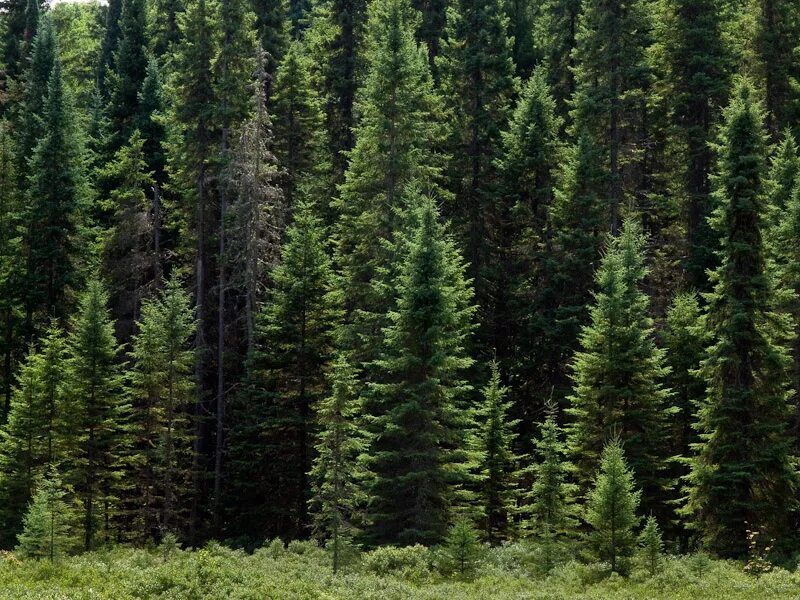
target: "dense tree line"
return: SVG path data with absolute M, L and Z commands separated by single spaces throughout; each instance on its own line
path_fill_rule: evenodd
M 578 540 L 623 574 L 639 537 L 655 562 L 663 543 L 679 551 L 699 547 L 728 558 L 747 554 L 749 532 L 758 531 L 784 552 L 796 548 L 799 511 L 800 270 L 800 124 L 800 3 L 759 0 L 738 8 L 720 0 L 413 1 L 409 0 L 131 0 L 48 6 L 35 0 L 0 2 L 0 386 L 0 546 L 44 558 L 115 543 L 150 544 L 172 535 L 192 545 L 213 538 L 251 548 L 272 537 L 329 539 L 338 566 L 343 545 L 467 544 L 476 536 L 490 543 L 535 538 L 550 565 Z

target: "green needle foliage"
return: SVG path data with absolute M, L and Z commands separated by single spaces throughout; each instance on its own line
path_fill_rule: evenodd
M 639 541 L 642 557 L 646 567 L 651 577 L 655 576 L 659 571 L 664 548 L 661 531 L 655 518 L 651 515 L 647 519 L 644 527 L 639 537 Z
M 622 445 L 617 437 L 604 445 L 599 471 L 596 478 L 594 488 L 589 495 L 586 516 L 586 521 L 592 528 L 588 539 L 599 560 L 609 563 L 611 571 L 625 575 L 630 570 L 632 558 L 635 552 L 637 539 L 634 532 L 641 519 L 636 515 L 640 500 L 641 493 L 636 489 L 632 470 L 628 467 Z
M 73 507 L 68 503 L 67 495 L 57 470 L 52 467 L 46 475 L 37 480 L 35 492 L 23 520 L 23 529 L 19 536 L 15 551 L 22 557 L 48 560 L 52 563 L 61 559 L 75 550 L 77 546 L 77 540 L 75 534 L 75 515 Z

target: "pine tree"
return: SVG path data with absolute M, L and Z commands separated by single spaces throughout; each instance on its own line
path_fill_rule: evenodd
M 598 558 L 608 563 L 612 572 L 616 572 L 625 575 L 630 567 L 630 559 L 634 554 L 637 540 L 634 530 L 638 525 L 640 520 L 636 515 L 641 493 L 634 489 L 635 484 L 632 470 L 628 467 L 621 442 L 615 438 L 604 446 L 595 485 L 589 497 L 586 520 L 592 528 L 589 540 Z
M 464 394 L 470 390 L 463 373 L 472 363 L 465 350 L 472 327 L 471 291 L 464 275 L 464 264 L 443 226 L 438 223 L 438 212 L 432 200 L 423 197 L 415 214 L 415 224 L 409 235 L 409 248 L 397 282 L 399 297 L 397 310 L 390 313 L 390 324 L 384 333 L 384 350 L 372 369 L 383 374 L 380 379 L 368 381 L 367 410 L 372 417 L 371 429 L 376 434 L 369 449 L 366 465 L 374 475 L 370 486 L 369 525 L 366 535 L 370 542 L 399 544 L 436 543 L 443 539 L 453 510 L 469 500 L 464 488 L 472 479 L 473 458 L 466 447 L 474 413 L 465 403 Z
M 0 543 L 7 548 L 18 533 L 25 507 L 34 489 L 35 477 L 68 458 L 71 453 L 71 432 L 74 415 L 68 402 L 68 383 L 65 371 L 67 359 L 64 331 L 52 326 L 43 337 L 40 349 L 31 348 L 19 371 L 12 399 L 8 420 L 0 434 L 0 517 Z
M 790 452 L 792 442 L 786 428 L 789 421 L 789 356 L 786 344 L 790 332 L 788 320 L 776 312 L 771 267 L 766 261 L 762 232 L 765 216 L 764 188 L 766 134 L 762 126 L 764 114 L 750 83 L 745 80 L 739 85 L 725 114 L 718 151 L 717 200 L 719 204 L 712 225 L 721 239 L 720 264 L 712 278 L 715 290 L 707 296 L 710 343 L 702 368 L 707 385 L 707 396 L 698 418 L 701 435 L 689 480 L 692 486 L 687 507 L 706 545 L 722 556 L 744 556 L 747 551 L 747 528 L 755 528 L 779 540 L 786 534 L 789 516 L 795 508 L 794 495 L 798 483 Z
M 596 276 L 598 289 L 591 311 L 591 322 L 581 333 L 581 348 L 572 364 L 574 389 L 567 412 L 573 418 L 568 427 L 567 443 L 571 460 L 575 464 L 581 492 L 585 493 L 600 460 L 599 454 L 604 441 L 613 435 L 620 434 L 620 444 L 624 442 L 632 469 L 642 487 L 643 505 L 647 510 L 662 514 L 666 510 L 663 504 L 664 491 L 668 483 L 665 474 L 666 462 L 667 418 L 674 411 L 669 406 L 670 394 L 663 386 L 663 379 L 667 374 L 664 351 L 656 347 L 653 338 L 653 320 L 648 314 L 648 297 L 638 288 L 647 272 L 644 264 L 643 249 L 645 240 L 637 221 L 632 217 L 626 221 L 621 237 L 612 239 Z
M 181 531 L 186 524 L 186 502 L 190 489 L 191 448 L 192 426 L 190 412 L 194 395 L 192 372 L 194 361 L 193 337 L 196 326 L 189 296 L 177 278 L 172 277 L 158 295 L 143 304 L 137 333 L 133 339 L 130 395 L 134 410 L 135 451 L 144 457 L 137 465 L 138 509 L 144 513 L 139 519 L 145 537 L 160 537 L 169 532 Z
M 114 162 L 107 166 L 104 172 L 107 178 L 119 181 L 119 185 L 112 190 L 109 201 L 113 216 L 111 229 L 106 233 L 103 246 L 103 260 L 104 270 L 108 275 L 118 338 L 124 342 L 128 341 L 134 329 L 134 322 L 138 318 L 142 300 L 157 276 L 159 270 L 154 245 L 154 236 L 150 202 L 145 193 L 153 184 L 152 176 L 147 170 L 144 153 L 144 142 L 138 130 L 134 130 L 128 143 L 116 153 Z
M 483 390 L 484 403 L 478 418 L 482 423 L 478 443 L 481 456 L 479 471 L 483 478 L 479 487 L 480 504 L 484 514 L 482 532 L 488 542 L 493 545 L 510 537 L 513 521 L 513 513 L 516 507 L 518 498 L 515 476 L 520 458 L 512 451 L 517 435 L 513 432 L 520 421 L 508 418 L 512 403 L 506 399 L 508 389 L 501 385 L 499 366 L 495 361 L 491 366 L 491 378 Z
M 86 550 L 92 550 L 98 541 L 113 539 L 113 531 L 124 486 L 125 461 L 129 453 L 129 403 L 123 393 L 119 365 L 116 360 L 118 349 L 114 334 L 114 324 L 107 309 L 108 295 L 100 282 L 95 280 L 89 282 L 73 324 L 69 339 L 69 354 L 70 392 L 76 416 L 77 445 L 74 472 L 69 474 L 83 507 L 83 545 Z
M 334 574 L 339 571 L 343 542 L 357 533 L 359 505 L 363 502 L 361 482 L 361 466 L 357 458 L 366 449 L 366 440 L 359 424 L 355 373 L 345 357 L 340 355 L 336 360 L 332 369 L 330 395 L 318 403 L 316 410 L 316 423 L 319 430 L 316 436 L 315 447 L 316 454 L 310 474 L 313 484 L 310 508 L 313 514 L 315 534 L 329 539 L 327 546 L 332 549 Z
M 445 38 L 437 64 L 441 79 L 441 89 L 449 116 L 447 148 L 452 156 L 447 171 L 450 189 L 459 201 L 454 206 L 453 217 L 470 265 L 469 275 L 475 280 L 476 297 L 482 312 L 480 337 L 485 348 L 501 348 L 502 334 L 498 332 L 496 323 L 504 308 L 493 306 L 493 299 L 507 292 L 501 288 L 502 271 L 505 265 L 499 263 L 493 248 L 505 249 L 498 223 L 508 208 L 496 192 L 500 181 L 496 159 L 500 152 L 503 131 L 511 114 L 512 100 L 517 90 L 512 53 L 512 42 L 508 36 L 508 23 L 501 0 L 460 0 L 453 4 L 448 14 Z
M 311 64 L 300 42 L 291 42 L 287 52 L 277 71 L 272 113 L 275 117 L 275 154 L 285 173 L 282 184 L 287 206 L 291 209 L 301 198 L 312 199 L 323 198 L 332 194 L 330 160 L 327 154 L 329 150 L 322 99 L 312 83 Z
M 531 469 L 534 478 L 534 482 L 528 495 L 528 503 L 524 511 L 529 518 L 526 527 L 542 544 L 543 548 L 550 555 L 545 557 L 546 569 L 552 568 L 554 560 L 553 553 L 556 543 L 568 533 L 574 523 L 573 512 L 570 506 L 574 490 L 574 486 L 567 482 L 570 466 L 566 461 L 562 430 L 557 423 L 555 405 L 549 404 L 546 420 L 541 424 L 540 436 L 535 440 L 536 454 L 536 462 Z
M 645 53 L 650 41 L 650 12 L 646 1 L 634 0 L 623 5 L 615 0 L 590 0 L 583 5 L 578 25 L 574 58 L 576 87 L 572 116 L 573 122 L 587 128 L 598 147 L 603 149 L 603 164 L 608 176 L 608 194 L 611 204 L 610 230 L 616 236 L 620 231 L 620 209 L 640 191 L 642 148 L 646 118 L 645 109 L 650 78 Z M 579 136 L 581 129 L 575 129 L 574 133 Z
M 658 92 L 666 101 L 669 123 L 667 144 L 675 162 L 674 177 L 678 184 L 675 192 L 681 199 L 686 211 L 686 241 L 688 252 L 686 267 L 689 283 L 704 290 L 708 284 L 706 271 L 713 266 L 716 241 L 706 219 L 713 209 L 710 191 L 710 177 L 713 164 L 713 153 L 709 144 L 712 140 L 713 128 L 718 121 L 728 93 L 731 57 L 722 32 L 725 26 L 724 11 L 719 0 L 665 0 L 658 15 L 655 34 L 657 41 L 653 60 L 654 68 L 661 76 L 657 84 Z
M 435 122 L 438 109 L 425 51 L 413 38 L 419 16 L 410 7 L 408 0 L 380 0 L 370 5 L 367 41 L 365 51 L 367 74 L 358 106 L 360 121 L 355 131 L 356 145 L 350 156 L 349 169 L 333 207 L 340 213 L 336 231 L 336 261 L 341 271 L 341 285 L 346 314 L 340 342 L 342 348 L 352 352 L 353 365 L 367 377 L 367 363 L 377 356 L 381 329 L 386 323 L 386 313 L 391 308 L 394 295 L 391 289 L 398 252 L 396 237 L 407 218 L 410 197 L 417 188 L 438 196 L 439 156 L 433 152 L 440 134 Z
M 21 557 L 37 559 L 47 559 L 52 563 L 73 551 L 76 546 L 74 510 L 65 498 L 66 494 L 58 472 L 55 468 L 51 468 L 45 477 L 40 477 L 36 485 L 36 490 L 23 520 L 23 529 L 19 536 L 16 551 Z
M 40 314 L 60 318 L 68 314 L 70 303 L 70 291 L 75 285 L 76 272 L 78 211 L 83 185 L 80 167 L 80 149 L 75 133 L 74 115 L 62 81 L 60 63 L 56 57 L 50 77 L 43 112 L 44 136 L 40 139 L 28 164 L 27 174 L 28 207 L 24 219 L 26 233 L 24 244 L 27 262 L 25 280 L 25 308 L 29 336 L 32 332 L 34 318 Z M 43 26 L 39 31 L 46 31 L 48 26 Z
M 332 358 L 334 329 L 337 317 L 335 299 L 332 294 L 333 276 L 324 230 L 311 204 L 300 204 L 282 250 L 282 261 L 272 274 L 273 286 L 257 321 L 256 348 L 249 362 L 248 381 L 251 385 L 235 418 L 240 431 L 232 433 L 230 456 L 232 476 L 239 486 L 230 492 L 237 501 L 236 511 L 243 530 L 255 534 L 276 534 L 292 538 L 306 534 L 309 523 L 307 511 L 310 492 L 308 473 L 311 469 L 314 407 L 327 395 L 326 374 Z M 280 530 L 275 532 L 264 529 L 264 521 L 279 524 Z M 274 466 L 266 473 L 261 466 L 270 461 Z M 264 410 L 264 414 L 250 412 Z
M 647 519 L 644 527 L 639 537 L 639 542 L 644 561 L 651 577 L 654 577 L 658 573 L 664 548 L 662 538 L 661 531 L 655 518 L 651 515 Z

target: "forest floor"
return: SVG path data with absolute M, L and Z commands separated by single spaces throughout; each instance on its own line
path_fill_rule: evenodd
M 198 551 L 173 550 L 169 555 L 156 551 L 119 549 L 76 556 L 52 565 L 47 561 L 18 561 L 9 555 L 0 556 L 0 600 L 212 600 L 321 599 L 386 600 L 432 599 L 455 600 L 560 600 L 573 599 L 620 600 L 649 599 L 678 600 L 797 599 L 800 595 L 800 573 L 777 569 L 756 578 L 743 572 L 741 563 L 711 560 L 702 555 L 664 558 L 659 574 L 651 578 L 637 567 L 628 579 L 605 575 L 601 567 L 570 562 L 554 569 L 548 577 L 536 577 L 523 563 L 520 552 L 510 549 L 494 552 L 481 563 L 470 580 L 442 577 L 414 558 L 383 555 L 363 558 L 337 575 L 332 574 L 327 553 L 306 543 L 293 543 L 287 551 L 270 547 L 248 554 L 213 545 Z

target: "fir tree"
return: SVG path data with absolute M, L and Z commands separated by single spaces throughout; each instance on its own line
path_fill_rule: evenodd
M 150 0 L 148 14 L 148 35 L 150 42 L 149 47 L 155 57 L 159 60 L 163 57 L 168 57 L 175 44 L 180 40 L 180 30 L 178 22 L 178 16 L 184 6 L 182 0 Z
M 265 55 L 265 69 L 267 76 L 264 81 L 267 100 L 271 98 L 275 73 L 287 49 L 290 39 L 289 2 L 285 0 L 253 0 L 252 4 L 256 19 L 256 26 L 261 45 Z
M 315 533 L 329 539 L 327 546 L 332 549 L 334 574 L 340 567 L 343 542 L 357 533 L 359 505 L 362 501 L 361 468 L 358 457 L 366 449 L 366 441 L 359 425 L 355 373 L 344 356 L 339 356 L 335 362 L 332 370 L 330 395 L 318 403 L 316 410 L 316 423 L 319 430 L 316 436 L 315 447 L 316 454 L 310 474 L 313 484 L 310 508 L 313 514 Z
M 556 101 L 559 115 L 564 119 L 567 115 L 567 105 L 575 91 L 575 49 L 581 6 L 580 0 L 544 0 L 540 6 L 540 42 L 542 59 L 546 67 L 553 95 Z
M 36 489 L 23 521 L 23 529 L 19 536 L 16 551 L 21 557 L 37 559 L 47 559 L 52 563 L 73 551 L 76 546 L 76 538 L 74 530 L 75 522 L 73 509 L 65 498 L 66 494 L 60 477 L 56 468 L 51 468 L 45 477 L 40 477 L 36 485 Z
M 471 291 L 464 276 L 464 265 L 444 227 L 438 223 L 438 212 L 432 200 L 423 198 L 415 215 L 416 224 L 410 233 L 408 253 L 397 280 L 399 297 L 397 310 L 390 313 L 391 322 L 385 333 L 384 351 L 374 365 L 382 379 L 369 381 L 367 410 L 373 417 L 371 428 L 376 434 L 369 449 L 366 466 L 375 474 L 370 486 L 369 526 L 366 533 L 370 542 L 399 544 L 436 543 L 443 539 L 453 510 L 469 500 L 463 485 L 470 483 L 473 459 L 466 447 L 474 413 L 464 402 L 464 393 L 470 390 L 462 375 L 472 363 L 465 350 L 472 327 Z
M 625 575 L 630 567 L 630 560 L 635 551 L 637 539 L 634 530 L 638 525 L 640 520 L 636 515 L 639 504 L 640 492 L 634 489 L 634 478 L 632 470 L 628 467 L 621 442 L 616 437 L 604 446 L 595 485 L 588 499 L 586 520 L 592 528 L 589 540 L 598 558 L 608 563 L 612 572 L 616 572 Z
M 86 550 L 92 550 L 99 540 L 111 540 L 124 483 L 125 461 L 129 453 L 129 406 L 123 394 L 119 366 L 116 361 L 118 348 L 114 335 L 114 324 L 107 309 L 108 295 L 101 283 L 95 280 L 90 282 L 81 299 L 78 313 L 74 320 L 69 339 L 69 353 L 70 392 L 76 416 L 76 466 L 70 476 L 83 507 L 83 545 Z
M 137 452 L 143 454 L 143 460 L 138 463 L 138 509 L 144 513 L 140 518 L 145 538 L 182 530 L 186 523 L 186 503 L 190 482 L 192 426 L 190 412 L 194 395 L 194 382 L 192 376 L 194 361 L 193 337 L 195 329 L 195 322 L 189 296 L 175 277 L 167 281 L 163 292 L 144 303 L 137 333 L 133 339 L 130 394 L 134 409 L 133 430 Z
M 339 213 L 336 235 L 336 261 L 341 271 L 341 286 L 346 314 L 340 342 L 343 348 L 353 352 L 351 359 L 359 370 L 377 355 L 381 329 L 386 323 L 386 313 L 391 307 L 394 294 L 391 290 L 397 247 L 397 233 L 403 229 L 413 191 L 418 188 L 438 195 L 439 158 L 434 152 L 439 132 L 434 120 L 438 110 L 424 48 L 416 43 L 413 33 L 419 17 L 410 7 L 408 0 L 380 0 L 371 4 L 365 53 L 367 75 L 358 106 L 361 119 L 355 131 L 356 145 L 350 156 L 349 168 L 334 207 Z
M 794 496 L 798 481 L 790 455 L 791 439 L 786 429 L 789 421 L 789 358 L 786 341 L 789 337 L 789 322 L 775 311 L 776 294 L 762 239 L 762 227 L 765 219 L 764 192 L 766 134 L 762 126 L 764 114 L 748 81 L 741 82 L 725 114 L 718 151 L 717 199 L 719 206 L 714 215 L 713 226 L 721 240 L 720 264 L 713 276 L 714 291 L 707 296 L 710 343 L 702 368 L 708 390 L 699 418 L 700 441 L 689 479 L 691 487 L 687 508 L 708 547 L 723 556 L 742 556 L 746 554 L 748 524 L 779 540 L 787 530 L 788 519 L 795 507 Z
M 611 202 L 610 229 L 615 236 L 620 232 L 620 208 L 639 191 L 641 173 L 636 164 L 641 159 L 647 97 L 650 76 L 644 54 L 650 40 L 650 13 L 646 1 L 634 0 L 623 5 L 615 0 L 590 0 L 583 5 L 578 25 L 574 58 L 576 64 L 575 68 L 576 92 L 573 101 L 573 122 L 588 129 L 599 148 L 603 149 L 603 164 L 608 176 L 608 196 Z M 582 131 L 577 127 L 573 133 L 579 135 Z
M 165 178 L 165 159 L 163 145 L 166 139 L 166 134 L 163 119 L 165 104 L 162 76 L 157 60 L 151 56 L 148 60 L 146 75 L 138 98 L 140 109 L 136 123 L 136 127 L 140 132 L 144 142 L 144 151 L 147 170 L 152 173 L 156 183 L 163 185 Z
M 240 518 L 249 524 L 250 533 L 275 533 L 289 537 L 304 535 L 309 524 L 307 510 L 310 493 L 308 475 L 311 465 L 314 408 L 326 395 L 326 374 L 333 352 L 333 334 L 337 313 L 332 293 L 333 274 L 326 247 L 325 232 L 311 204 L 301 204 L 289 229 L 280 264 L 273 273 L 273 288 L 257 321 L 256 348 L 250 359 L 248 379 L 252 387 L 243 398 L 244 402 L 236 419 L 240 426 L 231 441 L 231 466 L 241 487 L 231 492 L 237 500 Z M 280 523 L 281 531 L 253 530 L 257 523 L 264 524 L 265 515 L 271 515 L 267 522 Z M 266 461 L 275 463 L 267 474 L 260 466 Z M 257 410 L 263 407 L 264 414 L 242 414 L 241 410 Z
M 664 473 L 666 466 L 667 418 L 673 412 L 668 403 L 670 397 L 662 382 L 668 370 L 664 364 L 664 351 L 656 347 L 653 338 L 653 321 L 648 314 L 648 297 L 638 288 L 647 272 L 643 262 L 644 238 L 638 223 L 632 216 L 626 223 L 621 236 L 612 240 L 596 276 L 598 290 L 591 310 L 591 323 L 581 332 L 581 348 L 572 364 L 574 389 L 567 412 L 573 418 L 568 428 L 567 443 L 571 459 L 577 468 L 581 492 L 586 493 L 591 475 L 598 467 L 603 442 L 617 432 L 620 436 L 620 443 L 624 442 L 631 466 L 643 490 L 643 504 L 648 510 L 664 512 L 663 495 L 668 482 Z
M 5 11 L 2 35 L 2 63 L 5 68 L 7 78 L 12 79 L 24 72 L 24 57 L 21 52 L 28 22 L 26 17 L 27 9 L 30 0 L 7 0 L 4 4 Z
M 479 416 L 482 425 L 479 435 L 479 448 L 481 456 L 479 471 L 483 478 L 479 488 L 480 503 L 484 514 L 483 521 L 483 533 L 489 544 L 496 545 L 501 541 L 509 538 L 513 524 L 513 515 L 518 498 L 515 476 L 520 458 L 514 454 L 513 447 L 516 436 L 514 430 L 520 421 L 510 419 L 508 415 L 512 403 L 506 399 L 508 389 L 501 385 L 500 379 L 499 364 L 492 363 L 490 380 L 483 390 L 484 403 Z
M 108 7 L 106 11 L 106 18 L 104 38 L 102 42 L 99 63 L 97 67 L 97 85 L 101 96 L 104 100 L 108 98 L 109 92 L 109 84 L 108 80 L 110 75 L 115 69 L 115 56 L 121 32 L 120 27 L 120 19 L 122 11 L 123 0 L 109 0 Z

